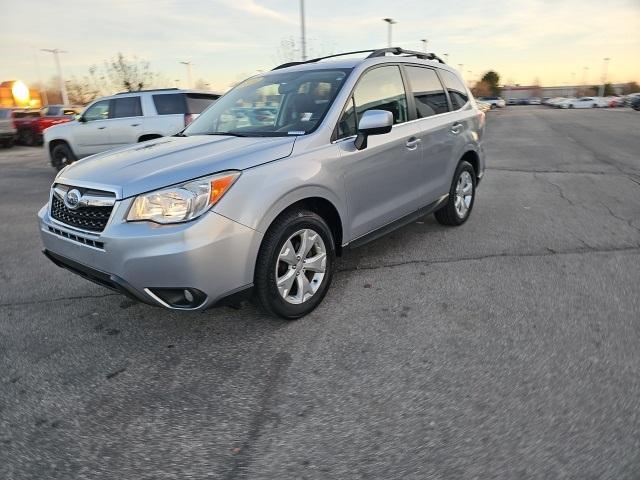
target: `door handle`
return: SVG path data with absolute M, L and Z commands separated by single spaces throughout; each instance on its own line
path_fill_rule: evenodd
M 136 127 L 140 125 L 139 123 L 134 123 L 136 124 L 131 124 L 132 127 Z
M 457 122 L 455 122 L 452 126 L 450 130 L 451 133 L 456 135 L 460 133 L 462 130 L 463 126 L 461 123 Z
M 105 126 L 101 126 L 97 128 L 101 130 L 107 128 Z
M 405 144 L 406 148 L 410 150 L 415 150 L 420 143 L 421 143 L 421 139 L 415 137 L 411 137 Z

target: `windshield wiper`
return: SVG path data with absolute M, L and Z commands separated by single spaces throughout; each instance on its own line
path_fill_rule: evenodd
M 207 135 L 211 135 L 228 136 L 243 137 L 247 137 L 250 135 L 240 134 L 242 133 L 228 132 L 214 132 L 212 133 L 207 133 Z

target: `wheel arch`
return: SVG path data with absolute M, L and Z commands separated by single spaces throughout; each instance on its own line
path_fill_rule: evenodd
M 341 255 L 345 229 L 344 220 L 344 216 L 339 208 L 340 202 L 331 194 L 320 187 L 311 188 L 307 187 L 290 193 L 276 202 L 268 209 L 269 215 L 262 219 L 258 228 L 259 231 L 266 232 L 277 218 L 295 208 L 303 208 L 311 211 L 319 215 L 328 223 L 334 237 L 335 247 L 337 255 Z

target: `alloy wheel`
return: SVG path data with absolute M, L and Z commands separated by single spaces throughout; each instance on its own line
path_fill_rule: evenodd
M 275 277 L 278 290 L 282 298 L 287 302 L 293 304 L 302 304 L 315 295 L 323 281 L 326 270 L 327 253 L 325 244 L 320 234 L 312 229 L 307 228 L 296 231 L 284 242 L 277 259 L 275 267 Z
M 456 186 L 454 204 L 456 212 L 459 218 L 463 219 L 469 210 L 473 197 L 473 182 L 470 173 L 467 171 L 463 171 L 459 177 Z

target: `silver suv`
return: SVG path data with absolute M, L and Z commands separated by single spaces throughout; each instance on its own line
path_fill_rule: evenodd
M 369 54 L 363 59 L 335 59 L 341 55 L 286 64 L 242 82 L 209 107 L 180 134 L 123 147 L 83 159 L 63 169 L 54 180 L 49 203 L 38 212 L 45 254 L 56 264 L 135 299 L 172 309 L 198 310 L 225 303 L 235 303 L 249 292 L 265 311 L 292 320 L 313 311 L 327 293 L 339 254 L 431 212 L 444 225 L 461 225 L 469 218 L 485 163 L 482 145 L 484 118 L 458 74 L 434 55 L 393 48 L 349 54 Z

